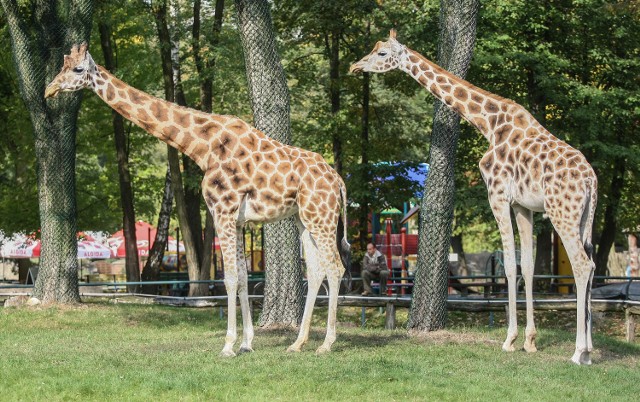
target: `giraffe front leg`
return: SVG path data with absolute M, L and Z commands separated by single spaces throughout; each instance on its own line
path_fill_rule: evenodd
M 224 263 L 224 283 L 227 294 L 228 306 L 228 323 L 224 346 L 220 354 L 223 357 L 234 357 L 233 347 L 237 338 L 237 308 L 236 303 L 238 284 L 238 272 L 236 258 L 236 232 L 235 225 L 232 220 L 226 215 L 220 213 L 216 213 L 216 225 L 220 242 Z
M 532 235 L 533 229 L 533 212 L 520 206 L 514 206 L 515 215 L 517 226 L 519 231 L 521 247 L 521 267 L 525 283 L 526 309 L 527 322 L 525 332 L 525 337 L 524 348 L 526 352 L 536 352 L 537 350 L 535 343 L 537 333 L 534 320 L 533 297 L 533 273 L 534 269 L 533 250 L 533 239 Z
M 239 353 L 253 352 L 252 343 L 254 335 L 254 331 L 251 316 L 251 311 L 248 299 L 248 279 L 246 263 L 244 252 L 244 243 L 242 237 L 242 233 L 241 229 L 238 229 L 236 239 L 237 237 L 237 251 L 236 255 L 238 268 L 238 276 L 239 280 L 238 285 L 238 292 L 241 308 L 243 323 L 243 338 L 241 346 L 238 352 Z
M 518 335 L 516 301 L 517 292 L 516 285 L 516 275 L 515 244 L 511 219 L 509 203 L 503 199 L 495 199 L 491 197 L 491 190 L 489 200 L 497 223 L 499 228 L 503 246 L 503 261 L 508 287 L 508 329 L 506 339 L 502 346 L 502 350 L 510 352 L 515 351 L 514 344 Z

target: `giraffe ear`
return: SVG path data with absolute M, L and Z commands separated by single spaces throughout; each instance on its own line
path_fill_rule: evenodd
M 393 28 L 392 28 L 389 35 L 390 39 L 396 39 L 397 31 Z

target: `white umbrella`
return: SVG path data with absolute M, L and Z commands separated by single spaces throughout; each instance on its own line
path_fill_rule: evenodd
M 24 236 L 18 236 L 9 241 L 5 242 L 0 249 L 0 253 L 1 257 L 14 259 L 19 258 L 40 258 L 41 245 L 40 240 Z
M 80 240 L 78 243 L 78 259 L 106 259 L 111 258 L 111 250 L 106 246 L 96 241 L 84 240 Z

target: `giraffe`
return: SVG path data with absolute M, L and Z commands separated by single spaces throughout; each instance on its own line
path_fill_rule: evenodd
M 96 64 L 87 50 L 87 43 L 72 47 L 70 55 L 64 55 L 64 63 L 60 72 L 45 89 L 45 98 L 54 97 L 60 92 L 75 91 L 88 87 L 117 112 L 152 135 L 189 156 L 204 172 L 202 190 L 207 206 L 214 217 L 225 265 L 224 283 L 228 296 L 228 325 L 221 357 L 231 357 L 236 355 L 233 348 L 237 338 L 236 325 L 236 294 L 240 300 L 243 328 L 242 342 L 238 353 L 251 352 L 254 333 L 248 299 L 247 279 L 242 238 L 242 226 L 259 222 L 268 223 L 294 216 L 300 233 L 307 264 L 308 290 L 302 321 L 297 339 L 287 350 L 291 352 L 299 352 L 308 339 L 311 316 L 319 288 L 326 275 L 329 286 L 329 310 L 325 340 L 316 352 L 320 353 L 329 352 L 336 337 L 336 313 L 339 284 L 345 269 L 342 265 L 336 239 L 337 227 L 341 209 L 344 229 L 340 250 L 347 253 L 349 246 L 346 237 L 346 210 L 347 196 L 344 182 L 334 169 L 318 154 L 278 142 L 237 117 L 224 115 L 210 114 L 180 106 L 149 95 L 124 83 L 103 67 Z
M 407 73 L 447 106 L 454 110 L 482 133 L 489 143 L 489 148 L 478 164 L 488 190 L 489 202 L 498 225 L 504 250 L 504 262 L 508 285 L 508 326 L 507 337 L 502 347 L 504 351 L 515 351 L 514 343 L 518 335 L 516 311 L 516 267 L 515 244 L 510 209 L 513 209 L 521 243 L 521 264 L 525 285 L 527 319 L 524 348 L 527 352 L 536 352 L 536 330 L 533 315 L 532 281 L 533 277 L 533 212 L 543 212 L 551 221 L 567 250 L 576 282 L 577 296 L 577 325 L 576 348 L 571 360 L 577 364 L 591 364 L 590 353 L 592 349 L 590 291 L 595 266 L 591 241 L 592 226 L 597 200 L 597 178 L 592 168 L 580 152 L 552 135 L 525 109 L 514 101 L 503 98 L 481 89 L 454 75 L 397 41 L 395 30 L 391 30 L 389 39 L 385 42 L 378 42 L 371 53 L 350 67 L 351 72 L 385 72 L 396 68 Z

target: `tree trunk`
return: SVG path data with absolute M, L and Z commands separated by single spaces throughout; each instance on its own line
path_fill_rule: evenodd
M 626 161 L 622 158 L 616 158 L 613 165 L 613 177 L 611 183 L 611 187 L 606 198 L 607 202 L 604 214 L 604 223 L 598 245 L 595 261 L 596 266 L 595 273 L 596 276 L 602 276 L 607 275 L 608 261 L 609 255 L 615 239 L 618 228 L 617 219 L 622 189 L 624 184 L 624 176 L 626 169 Z
M 361 131 L 361 175 L 360 177 L 361 183 L 371 183 L 369 163 L 369 118 L 370 96 L 370 74 L 364 71 L 362 86 L 362 108 Z M 364 192 L 362 198 L 359 202 L 360 206 L 359 217 L 359 236 L 360 250 L 365 250 L 368 242 L 369 210 L 369 206 L 370 202 L 368 194 Z M 365 48 L 369 48 L 370 32 L 370 23 L 368 23 L 366 30 L 366 39 Z
M 217 0 L 214 13 L 214 22 L 211 34 L 207 53 L 201 54 L 200 21 L 201 0 L 195 0 L 193 9 L 192 46 L 197 73 L 200 80 L 200 109 L 211 114 L 213 107 L 213 78 L 215 63 L 215 59 L 212 54 L 219 44 L 219 38 L 222 26 L 224 7 L 224 0 Z M 211 266 L 213 255 L 213 245 L 214 231 L 213 218 L 210 212 L 205 207 L 206 215 L 203 242 L 201 246 L 200 257 L 201 262 L 198 280 L 209 280 L 211 277 Z M 201 198 L 200 187 L 198 187 L 198 207 L 199 209 Z
M 462 233 L 451 237 L 451 246 L 453 253 L 458 254 L 458 267 L 457 276 L 468 276 L 468 270 L 467 266 L 466 259 L 463 247 L 463 238 Z
M 334 168 L 341 176 L 343 172 L 342 147 L 342 139 L 340 133 L 340 125 L 338 115 L 340 111 L 341 105 L 340 88 L 341 90 L 340 79 L 340 55 L 339 50 L 340 30 L 337 28 L 331 32 L 326 40 L 327 44 L 327 49 L 329 56 L 329 66 L 330 88 L 329 86 L 331 105 L 333 153 L 334 159 Z
M 363 75 L 363 92 L 362 99 L 363 105 L 361 135 L 361 183 L 371 183 L 368 149 L 369 145 L 369 115 L 370 93 L 370 74 L 366 72 Z M 360 234 L 359 238 L 361 250 L 365 250 L 369 240 L 368 237 L 369 213 L 370 197 L 364 191 L 363 196 L 359 202 L 360 206 L 359 221 L 359 230 Z
M 125 247 L 126 253 L 125 262 L 127 282 L 140 282 L 140 269 L 137 246 L 135 223 L 136 221 L 133 200 L 134 198 L 132 189 L 128 158 L 127 141 L 125 131 L 124 118 L 114 110 L 112 112 L 115 144 L 118 166 L 119 183 L 123 216 L 123 230 L 125 241 Z M 113 73 L 117 67 L 115 62 L 114 53 L 111 41 L 111 28 L 102 20 L 98 23 L 101 45 L 105 62 L 105 67 Z M 127 287 L 128 292 L 137 292 L 139 287 L 135 284 Z
M 289 95 L 285 76 L 277 50 L 274 31 L 270 13 L 270 6 L 268 0 L 235 0 L 241 39 L 243 47 L 255 126 L 273 138 L 285 144 L 289 144 L 291 140 Z M 301 319 L 303 308 L 302 283 L 302 271 L 300 265 L 300 248 L 299 235 L 293 217 L 275 223 L 265 225 L 265 257 L 266 279 L 264 293 L 264 305 L 259 324 L 264 327 L 273 326 L 297 326 Z
M 552 272 L 551 263 L 551 259 L 553 252 L 552 241 L 553 227 L 548 219 L 545 219 L 541 224 L 541 229 L 536 237 L 536 254 L 534 268 L 534 275 L 550 275 Z
M 163 193 L 163 197 L 157 224 L 157 230 L 153 245 L 149 251 L 149 255 L 141 275 L 143 282 L 156 281 L 159 279 L 160 268 L 163 258 L 168 238 L 168 231 L 173 200 L 173 193 L 171 187 L 172 182 L 170 170 L 167 166 L 167 171 Z M 158 294 L 158 285 L 142 285 L 141 292 L 145 294 Z
M 24 8 L 29 14 L 23 16 L 16 0 L 0 0 L 11 38 L 13 54 L 20 85 L 21 95 L 29 111 L 34 129 L 42 242 L 40 269 L 33 296 L 45 303 L 79 303 L 76 227 L 75 170 L 76 123 L 81 98 L 80 94 L 67 94 L 46 102 L 43 95 L 47 81 L 57 73 L 62 65 L 64 52 L 68 52 L 72 45 L 88 40 L 92 23 L 93 2 L 89 0 L 67 1 L 34 1 L 33 7 Z
M 436 100 L 434 115 L 434 125 L 430 153 L 430 168 L 420 212 L 418 259 L 412 303 L 409 314 L 408 328 L 413 331 L 431 331 L 441 329 L 445 326 L 446 316 L 446 302 L 448 290 L 448 258 L 452 229 L 455 187 L 454 181 L 454 165 L 459 128 L 460 116 Z M 477 0 L 441 0 L 441 10 L 440 17 L 441 25 L 438 58 L 442 67 L 462 78 L 466 75 L 472 56 L 475 39 L 476 18 L 479 5 Z
M 149 256 L 142 273 L 142 281 L 153 281 L 158 279 L 161 266 L 168 239 L 168 235 L 173 198 L 171 171 L 169 162 L 167 171 L 160 212 L 159 215 L 156 236 L 152 247 L 149 252 Z M 173 101 L 174 97 L 174 89 L 172 71 L 172 65 L 170 55 L 167 58 L 167 52 L 161 49 L 161 57 L 165 97 L 168 100 Z M 169 34 L 166 22 L 166 1 L 164 0 L 157 5 L 150 7 L 155 18 L 159 37 L 169 37 Z M 158 287 L 154 285 L 143 285 L 142 292 L 153 294 L 157 293 Z M 168 158 L 172 157 L 171 147 L 167 144 L 167 150 Z M 170 46 L 168 50 L 170 54 Z

